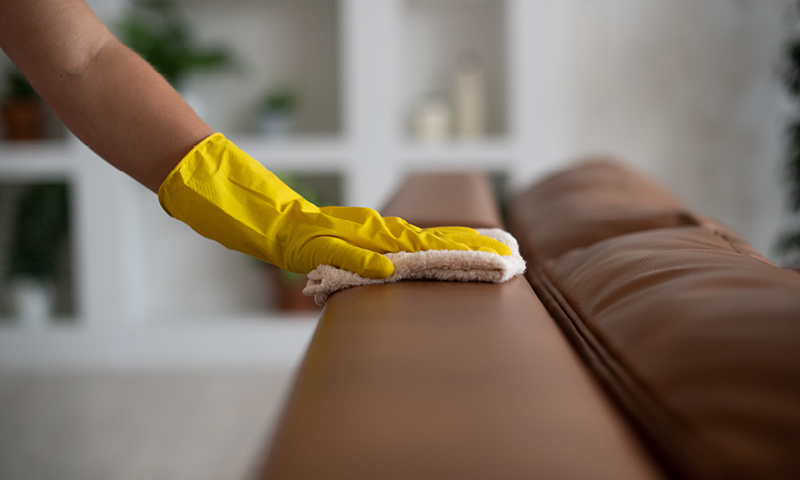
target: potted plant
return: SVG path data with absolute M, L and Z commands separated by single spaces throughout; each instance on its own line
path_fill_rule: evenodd
M 189 26 L 184 19 L 180 17 L 172 0 L 143 0 L 134 3 L 135 8 L 130 11 L 118 25 L 119 34 L 123 42 L 149 62 L 175 89 L 180 90 L 190 73 L 215 71 L 231 66 L 232 57 L 228 50 L 220 46 L 197 47 Z
M 4 138 L 11 140 L 32 140 L 42 138 L 43 134 L 43 123 L 44 115 L 43 106 L 40 98 L 27 79 L 17 68 L 12 66 L 5 71 L 6 94 L 2 106 L 2 116 L 4 128 Z
M 52 315 L 55 282 L 58 272 L 58 259 L 67 243 L 69 234 L 68 195 L 66 183 L 43 183 L 26 186 L 21 196 L 16 210 L 8 266 L 6 274 L 10 286 L 12 307 L 16 317 L 29 323 L 40 324 Z
M 259 129 L 261 134 L 267 137 L 274 138 L 283 138 L 289 135 L 292 125 L 294 114 L 299 103 L 299 97 L 295 90 L 291 88 L 278 88 L 267 93 L 261 101 L 259 124 Z
M 788 128 L 788 147 L 785 167 L 786 179 L 789 190 L 789 206 L 793 214 L 794 226 L 783 233 L 778 242 L 778 250 L 785 255 L 789 265 L 800 270 L 800 116 L 795 115 Z M 794 35 L 785 46 L 784 60 L 782 73 L 784 82 L 797 110 L 800 98 L 800 36 Z

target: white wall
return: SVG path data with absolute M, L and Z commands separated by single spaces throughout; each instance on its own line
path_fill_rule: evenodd
M 571 0 L 567 77 L 570 82 L 570 145 L 574 154 L 609 153 L 620 157 L 653 176 L 684 199 L 691 206 L 732 226 L 764 253 L 769 253 L 781 221 L 782 200 L 786 194 L 777 174 L 781 157 L 781 134 L 786 120 L 781 115 L 784 102 L 776 73 L 782 35 L 786 24 L 787 2 L 781 0 Z

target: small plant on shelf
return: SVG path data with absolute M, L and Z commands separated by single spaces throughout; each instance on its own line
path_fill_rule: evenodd
M 68 242 L 69 228 L 68 188 L 65 183 L 42 183 L 23 186 L 16 210 L 6 275 L 14 295 L 16 316 L 23 318 L 45 318 L 52 315 L 54 287 L 59 274 L 59 260 Z
M 189 74 L 197 72 L 209 72 L 221 70 L 232 65 L 232 55 L 228 50 L 220 46 L 197 47 L 189 25 L 178 13 L 176 6 L 171 0 L 140 0 L 133 3 L 134 8 L 125 16 L 118 26 L 122 41 L 146 60 L 177 89 L 181 88 Z
M 299 95 L 295 89 L 286 87 L 287 88 L 280 88 L 269 91 L 263 98 L 261 102 L 259 119 L 260 123 L 259 127 L 260 133 L 267 137 L 274 138 L 282 138 L 288 136 L 292 127 L 293 117 L 299 104 Z
M 5 72 L 6 92 L 2 107 L 2 114 L 4 129 L 4 138 L 10 140 L 30 140 L 43 138 L 43 123 L 44 115 L 42 102 L 39 96 L 25 76 L 15 66 L 10 66 Z

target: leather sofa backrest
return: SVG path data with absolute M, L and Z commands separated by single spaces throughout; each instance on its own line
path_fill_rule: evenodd
M 576 250 L 530 271 L 538 293 L 581 348 L 591 366 L 659 451 L 683 477 L 695 478 L 800 478 L 800 274 L 767 264 L 737 251 L 719 237 L 702 228 L 686 227 L 625 235 Z
M 629 233 L 653 229 L 683 226 L 702 226 L 716 231 L 748 253 L 765 260 L 732 230 L 721 223 L 693 212 L 667 191 L 635 172 L 607 160 L 591 160 L 570 169 L 552 174 L 512 199 L 509 218 L 509 228 L 514 231 L 529 260 L 544 261 L 555 258 L 569 250 L 588 246 L 598 241 Z
M 528 278 L 541 299 L 588 364 L 669 470 L 683 478 L 711 479 L 734 478 L 800 478 L 800 274 L 774 266 L 722 224 L 687 211 L 687 218 L 698 219 L 696 225 L 652 227 L 655 223 L 642 222 L 628 225 L 609 236 L 606 219 L 626 217 L 638 209 L 630 206 L 648 196 L 635 191 L 629 198 L 605 203 L 598 218 L 576 210 L 567 219 L 565 211 L 551 212 L 560 229 L 573 226 L 584 244 L 546 259 L 529 260 Z M 512 201 L 512 217 L 549 221 L 547 207 L 525 201 L 543 197 L 537 186 Z M 542 252 L 556 235 L 548 236 L 536 231 L 548 227 L 516 222 L 515 236 L 526 238 L 528 251 Z M 549 205 L 574 202 L 583 194 L 569 188 L 559 189 L 545 183 Z M 580 167 L 561 175 L 586 178 Z M 585 184 L 590 199 L 597 188 Z M 587 205 L 588 212 L 598 212 L 598 206 Z M 595 235 L 584 233 L 594 228 L 603 230 Z M 561 185 L 570 185 L 570 179 L 561 177 Z

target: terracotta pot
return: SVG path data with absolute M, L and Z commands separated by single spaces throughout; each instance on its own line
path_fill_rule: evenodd
M 272 276 L 270 284 L 275 285 L 276 291 L 275 299 L 278 308 L 283 311 L 312 311 L 322 309 L 315 304 L 313 297 L 305 296 L 302 292 L 306 284 L 306 276 L 285 272 L 276 267 L 270 266 L 268 269 L 268 275 Z
M 4 138 L 8 140 L 30 140 L 41 139 L 43 136 L 43 125 L 44 115 L 41 103 L 38 99 L 12 99 L 5 102 L 2 108 L 2 118 L 5 132 Z

